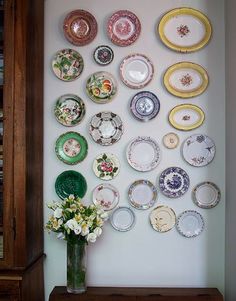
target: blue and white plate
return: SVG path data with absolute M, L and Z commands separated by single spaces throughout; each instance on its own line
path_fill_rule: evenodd
M 190 184 L 190 180 L 188 175 L 182 168 L 176 167 L 169 167 L 162 172 L 159 179 L 159 185 L 160 189 L 165 196 L 172 198 L 176 198 L 180 197 L 187 192 L 188 189 Z

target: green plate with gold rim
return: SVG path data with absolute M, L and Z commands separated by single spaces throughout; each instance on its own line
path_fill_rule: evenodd
M 72 165 L 76 164 L 84 160 L 87 155 L 88 149 L 88 145 L 87 140 L 83 136 L 76 132 L 67 132 L 63 134 L 57 139 L 55 147 L 55 151 L 57 155 L 58 158 L 62 161 L 67 164 Z

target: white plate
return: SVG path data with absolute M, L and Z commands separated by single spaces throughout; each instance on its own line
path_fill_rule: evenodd
M 124 232 L 131 230 L 131 229 L 134 225 L 135 221 L 135 215 L 133 211 L 128 207 L 122 206 L 124 207 L 119 207 L 114 210 L 110 218 L 111 226 L 112 224 L 113 228 L 119 231 Z
M 120 170 L 120 164 L 118 159 L 114 154 L 108 153 L 102 153 L 95 158 L 93 164 L 93 170 L 96 176 L 101 179 L 104 180 L 110 180 L 117 176 Z
M 105 183 L 101 184 L 100 184 L 94 188 L 93 193 L 93 200 L 94 204 L 102 207 L 104 209 L 102 210 L 108 211 L 114 209 L 117 205 L 119 201 L 119 192 L 113 185 Z
M 163 143 L 165 147 L 169 149 L 173 149 L 177 147 L 179 143 L 179 138 L 177 134 L 173 133 L 167 133 L 163 138 Z
M 207 209 L 215 207 L 219 202 L 221 198 L 221 193 L 219 188 L 218 187 L 218 186 L 211 182 L 203 182 L 199 184 L 193 189 L 193 199 L 196 205 L 200 207 L 201 208 Z
M 159 206 L 154 209 L 153 210 L 150 215 L 150 222 L 154 230 L 158 231 L 159 232 L 166 232 L 172 229 L 174 226 L 176 222 L 176 216 L 174 210 L 171 208 L 170 207 L 161 205 L 162 206 Z
M 192 210 L 187 210 L 183 212 L 182 212 L 178 218 L 177 221 L 176 226 L 179 233 L 188 238 L 195 237 L 197 236 L 203 231 L 204 227 L 204 221 L 202 216 L 199 212 Z

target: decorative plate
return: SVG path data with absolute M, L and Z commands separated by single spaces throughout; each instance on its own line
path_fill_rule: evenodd
M 209 41 L 211 37 L 212 33 L 212 28 L 209 19 L 201 12 L 195 9 L 183 7 L 184 8 L 177 8 L 170 11 L 163 16 L 159 24 L 158 29 L 159 34 L 162 41 L 166 46 L 175 51 L 185 52 L 191 52 L 196 51 L 200 49 L 206 45 Z
M 102 71 L 103 72 L 97 72 L 92 74 L 87 81 L 86 88 L 87 93 L 88 95 L 94 102 L 102 104 L 102 103 L 106 103 L 112 100 L 112 99 L 115 95 L 117 91 L 117 83 L 115 79 L 110 73 Z
M 88 149 L 88 145 L 86 140 L 83 136 L 76 132 L 67 132 L 63 134 L 57 139 L 55 147 L 55 151 L 57 155 L 58 158 L 65 163 L 71 165 L 76 164 L 84 160 L 87 155 Z
M 131 101 L 130 106 L 131 111 L 135 117 L 139 120 L 144 121 L 148 121 L 152 119 L 159 113 L 160 107 L 160 102 L 156 95 L 151 92 L 147 91 L 143 91 L 138 93 L 133 97 Z
M 201 108 L 195 105 L 189 104 L 182 104 L 173 108 L 169 113 L 169 121 L 171 125 L 175 128 L 179 130 L 188 131 L 195 129 L 201 126 L 204 121 L 205 117 L 205 115 Z
M 131 184 L 129 188 L 128 193 L 129 200 L 131 204 L 131 205 L 137 209 L 148 209 L 153 206 L 157 198 L 157 190 L 156 188 L 150 181 L 146 180 L 138 180 Z
M 126 154 L 127 159 L 129 164 L 135 169 L 142 172 L 147 171 L 153 170 L 159 164 L 160 160 L 160 152 L 161 154 L 160 148 L 157 142 L 153 139 L 149 137 L 145 136 L 139 136 L 131 141 L 128 146 Z
M 108 36 L 114 44 L 118 45 L 119 46 L 128 46 L 135 42 L 138 38 L 140 34 L 141 30 L 141 24 L 138 18 L 135 14 L 130 11 L 126 10 L 120 10 L 116 12 L 109 18 L 107 25 L 107 32 Z
M 55 184 L 55 189 L 58 196 L 62 199 L 69 197 L 69 195 L 73 194 L 76 198 L 77 197 L 83 198 L 86 193 L 87 189 L 87 184 L 86 180 L 83 176 L 83 175 L 78 172 L 72 170 L 68 170 L 63 172 L 57 177 Z
M 219 202 L 221 198 L 221 194 L 220 190 L 217 185 L 211 182 L 203 182 L 199 184 L 193 189 L 193 194 L 192 194 L 195 204 L 201 208 L 207 209 L 215 207 Z
M 99 144 L 102 145 L 106 146 L 111 145 L 117 142 L 121 137 L 123 133 L 123 125 L 122 121 L 119 116 L 114 113 L 110 112 L 100 112 L 92 117 L 90 124 L 89 132 L 94 141 Z
M 104 184 L 100 184 L 94 188 L 93 193 L 93 201 L 95 205 L 99 205 L 100 206 L 106 211 L 108 211 L 114 209 L 117 205 L 119 201 L 119 193 L 117 189 L 112 185 L 111 184 L 103 183 Z
M 83 101 L 79 96 L 72 94 L 65 94 L 67 95 L 63 95 L 57 99 L 56 104 L 54 109 L 54 113 L 57 121 L 63 125 L 66 126 L 74 126 L 80 123 L 84 117 L 86 112 L 85 105 Z
M 189 163 L 191 165 L 197 167 L 208 165 L 214 158 L 216 150 L 215 145 L 212 139 L 209 137 L 203 134 L 196 134 L 191 136 L 184 141 L 182 150 L 185 161 Z
M 93 170 L 96 176 L 101 179 L 104 180 L 110 180 L 117 176 L 120 170 L 120 164 L 118 159 L 114 154 L 108 153 L 102 153 L 96 157 L 93 163 Z
M 131 230 L 134 225 L 135 221 L 135 215 L 133 211 L 128 207 L 123 206 L 115 209 L 110 217 L 110 222 L 112 226 L 114 229 L 119 231 L 124 232 Z
M 105 45 L 101 45 L 96 48 L 93 55 L 95 62 L 96 62 L 100 65 L 104 65 L 103 66 L 110 64 L 113 61 L 114 55 L 113 51 L 109 46 Z
M 83 46 L 93 41 L 97 34 L 97 22 L 95 18 L 92 14 L 87 11 L 83 10 L 74 10 L 69 13 L 64 20 L 64 26 L 63 24 L 64 34 L 67 40 L 71 43 L 77 46 Z
M 169 149 L 173 149 L 177 147 L 179 143 L 179 138 L 177 134 L 170 132 L 172 133 L 167 133 L 163 138 L 163 143 L 165 147 Z
M 159 232 L 166 232 L 170 230 L 175 226 L 176 220 L 176 215 L 173 209 L 167 206 L 161 205 L 152 210 L 151 214 L 150 215 L 150 222 L 154 230 L 155 230 Z
M 203 93 L 206 89 L 209 81 L 207 71 L 201 66 L 197 64 L 190 62 L 180 62 L 169 67 L 166 72 L 164 76 L 164 84 L 166 88 L 169 92 L 175 96 L 183 98 L 188 98 L 197 96 Z
M 120 66 L 120 74 L 121 78 L 125 85 L 126 85 L 131 88 L 136 89 L 140 89 L 146 86 L 152 80 L 154 72 L 154 68 L 153 64 L 149 59 L 148 57 L 142 54 L 133 54 L 124 58 Z
M 72 81 L 78 78 L 82 72 L 84 67 L 84 64 L 82 56 L 76 51 L 72 49 L 65 49 L 58 51 L 55 55 L 52 61 L 52 68 L 55 75 L 60 79 L 64 81 Z
M 182 168 L 176 167 L 169 167 L 162 172 L 159 178 L 159 185 L 160 189 L 164 195 L 170 198 L 176 198 L 180 197 L 187 192 L 188 189 L 190 184 L 190 180 L 188 175 Z
M 177 220 L 176 227 L 179 232 L 179 233 L 188 238 L 199 236 L 198 235 L 203 231 L 204 227 L 204 221 L 202 215 L 198 212 L 194 210 L 187 210 L 183 212 L 182 212 L 178 218 Z

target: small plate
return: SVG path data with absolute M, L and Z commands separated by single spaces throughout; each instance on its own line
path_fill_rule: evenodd
M 159 34 L 160 38 L 165 45 L 172 50 L 186 53 L 196 51 L 204 47 L 209 41 L 211 37 L 212 33 L 212 28 L 209 19 L 201 12 L 195 9 L 184 7 L 174 9 L 166 13 L 162 18 L 159 24 L 158 29 Z
M 94 204 L 102 207 L 104 209 L 102 210 L 108 211 L 114 209 L 117 205 L 119 201 L 119 192 L 113 185 L 105 183 L 101 184 L 100 184 L 94 188 L 93 193 L 93 200 Z
M 138 93 L 133 97 L 131 101 L 130 106 L 131 111 L 135 117 L 139 120 L 144 121 L 148 121 L 154 118 L 159 113 L 160 107 L 160 102 L 156 95 L 151 92 L 147 91 L 143 91 Z
M 172 133 L 167 133 L 163 138 L 163 143 L 165 147 L 169 149 L 173 149 L 177 147 L 179 143 L 179 138 L 177 134 L 170 132 Z
M 164 84 L 168 92 L 175 96 L 183 98 L 189 98 L 197 96 L 203 93 L 206 89 L 209 81 L 207 71 L 201 66 L 197 64 L 190 62 L 180 62 L 169 67 L 166 72 L 164 76 Z
M 208 165 L 214 158 L 216 150 L 214 142 L 211 138 L 206 135 L 202 134 L 196 134 L 189 137 L 184 141 L 182 149 L 183 156 L 186 162 L 187 162 L 191 165 L 196 167 L 200 167 Z
M 126 85 L 131 88 L 136 89 L 140 89 L 146 86 L 152 80 L 154 73 L 154 68 L 153 64 L 148 57 L 142 54 L 133 54 L 124 58 L 120 66 L 120 74 L 121 78 L 125 85 Z
M 148 209 L 153 206 L 157 198 L 157 190 L 156 188 L 150 181 L 146 180 L 137 180 L 129 187 L 128 194 L 130 204 L 137 209 Z
M 87 189 L 87 184 L 86 180 L 83 176 L 83 175 L 78 172 L 72 170 L 68 170 L 63 172 L 57 177 L 55 184 L 55 189 L 58 196 L 62 199 L 69 197 L 69 195 L 73 195 L 76 197 L 83 198 L 86 193 Z
M 88 95 L 94 102 L 102 104 L 105 103 L 109 102 L 113 99 L 117 92 L 117 83 L 115 79 L 110 73 L 102 71 L 103 72 L 98 72 L 94 73 L 88 78 L 86 86 L 86 90 Z
M 203 231 L 204 227 L 204 220 L 202 216 L 199 212 L 192 210 L 187 210 L 183 212 L 182 212 L 178 218 L 177 220 L 176 227 L 180 234 L 188 238 L 195 237 L 197 236 Z
M 164 195 L 170 198 L 176 198 L 180 197 L 187 192 L 188 189 L 190 184 L 190 180 L 188 175 L 182 168 L 178 167 L 169 167 L 162 172 L 159 178 L 159 185 L 160 189 Z
M 57 155 L 58 158 L 63 162 L 71 165 L 76 164 L 84 160 L 87 155 L 88 151 L 88 145 L 86 140 L 83 136 L 76 132 L 67 132 L 63 134 L 57 139 L 55 147 L 55 151 Z
M 109 18 L 107 25 L 107 32 L 108 36 L 114 44 L 118 45 L 119 46 L 128 46 L 135 42 L 138 38 L 140 34 L 141 30 L 141 24 L 138 18 L 135 14 L 130 11 L 126 10 L 120 10 L 116 12 Z
M 97 22 L 95 18 L 92 14 L 87 11 L 83 10 L 74 10 L 69 13 L 64 20 L 63 28 L 66 39 L 71 43 L 77 46 L 83 46 L 88 44 L 93 41 L 97 34 Z
M 72 81 L 78 78 L 82 72 L 84 67 L 84 64 L 82 56 L 76 51 L 72 49 L 65 49 L 58 51 L 55 55 L 52 61 L 52 68 L 55 75 L 60 79 L 64 81 Z
M 201 108 L 195 105 L 189 104 L 182 104 L 173 108 L 169 113 L 169 121 L 171 125 L 175 128 L 179 130 L 188 131 L 195 129 L 201 126 L 205 119 L 205 115 Z
M 66 126 L 74 126 L 80 123 L 83 119 L 86 111 L 84 102 L 83 101 L 79 96 L 72 94 L 61 95 L 57 100 L 56 103 L 54 110 L 54 113 L 57 121 L 63 125 Z
M 135 221 L 135 215 L 133 211 L 128 207 L 123 206 L 115 209 L 110 217 L 110 222 L 112 226 L 114 229 L 119 231 L 124 232 L 131 230 L 134 225 Z
M 199 184 L 193 189 L 192 197 L 193 195 L 193 200 L 197 206 L 199 206 L 201 208 L 207 209 L 215 207 L 219 202 L 221 198 L 221 194 L 220 190 L 217 185 L 211 182 L 203 182 Z
M 105 45 L 101 45 L 96 48 L 93 55 L 95 62 L 99 64 L 100 65 L 105 66 L 109 64 L 113 61 L 114 55 L 113 51 L 109 46 Z
M 93 164 L 93 170 L 96 176 L 101 179 L 104 180 L 110 180 L 117 176 L 120 170 L 120 164 L 118 159 L 114 154 L 108 153 L 102 153 L 95 158 Z
M 110 112 L 100 112 L 92 117 L 90 124 L 89 132 L 93 140 L 98 144 L 106 146 L 111 145 L 119 141 L 123 133 L 123 125 L 122 121 L 119 116 L 114 113 Z
M 167 206 L 161 205 L 152 210 L 151 214 L 150 215 L 150 222 L 154 230 L 155 230 L 159 232 L 166 232 L 170 230 L 175 226 L 176 220 L 176 215 L 173 209 Z
M 161 151 L 159 146 L 157 142 L 153 139 L 149 137 L 145 136 L 139 136 L 131 141 L 128 146 L 126 154 L 127 159 L 129 164 L 136 170 L 144 172 L 144 171 L 148 171 L 152 170 L 157 167 L 160 161 L 160 157 Z

